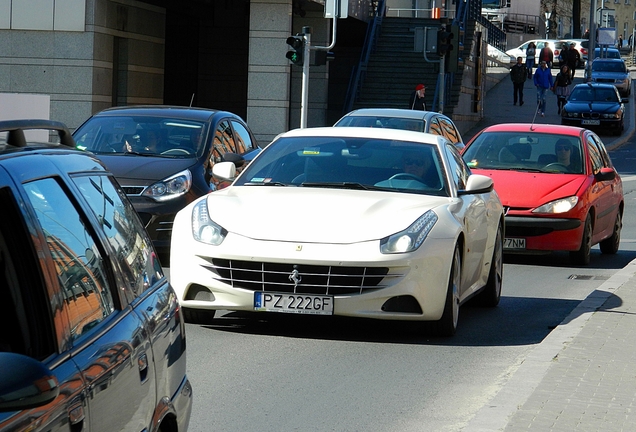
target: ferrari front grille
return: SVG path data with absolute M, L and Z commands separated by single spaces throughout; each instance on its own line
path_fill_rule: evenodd
M 254 291 L 281 292 L 303 294 L 328 295 L 354 295 L 384 288 L 395 283 L 395 279 L 403 278 L 404 274 L 398 271 L 392 273 L 388 267 L 357 267 L 287 264 L 219 259 L 211 259 L 211 265 L 209 269 L 217 275 L 219 280 L 233 287 Z

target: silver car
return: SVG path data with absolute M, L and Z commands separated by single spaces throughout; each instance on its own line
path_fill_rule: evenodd
M 333 125 L 336 127 L 368 127 L 385 128 L 405 130 L 410 130 L 444 136 L 460 150 L 465 146 L 460 133 L 456 126 L 450 118 L 438 112 L 404 109 L 382 108 L 364 108 L 352 111 L 346 114 Z
M 593 60 L 591 70 L 591 82 L 600 83 L 613 84 L 623 96 L 628 96 L 631 92 L 631 77 L 629 72 L 626 67 L 625 63 L 622 59 L 608 58 L 599 58 Z

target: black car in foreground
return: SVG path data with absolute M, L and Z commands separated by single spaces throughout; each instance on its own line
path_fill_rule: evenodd
M 192 408 L 192 388 L 186 374 L 186 345 L 184 319 L 175 294 L 163 272 L 152 244 L 137 214 L 111 173 L 91 154 L 76 149 L 69 130 L 61 123 L 42 120 L 0 121 L 0 325 L 0 431 L 114 431 L 183 432 L 187 430 Z M 27 143 L 24 130 L 29 138 L 48 141 L 50 129 L 58 132 L 59 143 Z
M 592 130 L 599 129 L 610 130 L 619 136 L 624 128 L 624 119 L 625 109 L 624 104 L 628 102 L 628 98 L 622 98 L 615 86 L 610 84 L 588 83 L 585 83 L 574 86 L 561 113 L 561 124 L 566 125 L 584 127 Z
M 238 116 L 230 112 L 200 108 L 169 106 L 131 106 L 110 108 L 93 115 L 73 133 L 78 148 L 93 152 L 116 177 L 139 214 L 157 250 L 164 265 L 168 264 L 172 225 L 176 213 L 195 199 L 223 186 L 212 180 L 212 165 L 223 160 L 230 160 L 240 165 L 257 154 L 259 149 L 253 136 L 246 123 Z

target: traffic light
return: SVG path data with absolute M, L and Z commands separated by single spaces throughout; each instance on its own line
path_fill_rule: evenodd
M 457 25 L 451 25 L 450 30 L 450 41 L 455 40 L 455 44 L 451 45 L 452 49 L 446 53 L 445 60 L 446 61 L 445 70 L 448 72 L 457 72 L 458 70 L 459 59 L 462 55 L 463 47 L 461 43 L 462 38 L 460 32 L 460 27 Z
M 447 32 L 445 28 L 441 28 L 437 33 L 437 54 L 441 56 L 449 54 L 453 49 L 452 38 L 453 40 L 454 35 L 452 32 L 448 31 Z
M 286 43 L 293 48 L 286 53 L 286 57 L 294 64 L 299 66 L 303 66 L 304 60 L 305 43 L 305 39 L 303 35 L 294 35 L 296 36 L 291 36 L 286 39 Z

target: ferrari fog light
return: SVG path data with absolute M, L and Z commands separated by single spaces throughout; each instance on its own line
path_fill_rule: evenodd
M 197 203 L 193 208 L 192 215 L 192 234 L 195 240 L 212 245 L 216 246 L 221 244 L 227 235 L 227 230 L 220 226 L 210 219 L 207 206 L 207 199 L 205 198 Z
M 424 241 L 438 219 L 437 215 L 433 211 L 429 210 L 415 221 L 412 225 L 403 231 L 394 234 L 385 238 L 380 241 L 380 252 L 386 254 L 410 252 L 416 250 Z
M 553 201 L 545 204 L 533 210 L 533 213 L 541 213 L 558 214 L 567 212 L 574 208 L 578 202 L 578 197 L 576 196 L 569 197 Z

